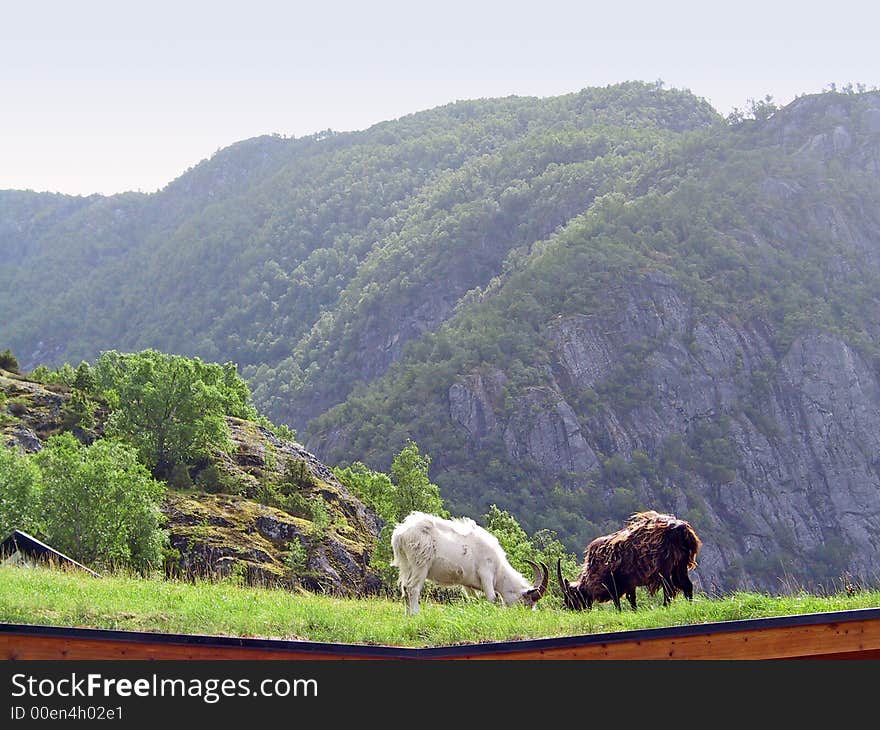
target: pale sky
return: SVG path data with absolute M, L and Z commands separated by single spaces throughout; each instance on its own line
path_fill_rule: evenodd
M 820 92 L 832 82 L 880 86 L 880 3 L 791 1 L 607 2 L 540 0 L 409 2 L 274 2 L 259 0 L 197 2 L 157 0 L 135 3 L 124 0 L 0 0 L 0 187 L 77 194 L 156 190 L 229 143 L 267 133 L 300 136 L 329 128 L 346 132 L 461 99 L 514 95 L 549 96 L 630 80 L 656 81 L 703 96 L 722 114 L 769 94 L 781 105 L 801 94 Z

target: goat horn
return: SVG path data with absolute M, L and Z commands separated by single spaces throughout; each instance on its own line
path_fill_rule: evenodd
M 568 585 L 562 574 L 561 569 L 561 559 L 557 558 L 557 575 L 560 586 L 564 594 L 568 594 Z
M 574 608 L 578 598 L 573 596 L 573 590 L 567 581 L 563 576 L 561 569 L 561 559 L 557 558 L 557 578 L 565 600 L 566 606 L 570 608 Z
M 542 598 L 546 592 L 549 575 L 549 571 L 547 567 L 543 562 L 539 565 L 530 560 L 525 561 L 532 567 L 534 574 L 534 586 L 532 589 L 537 595 L 537 599 Z

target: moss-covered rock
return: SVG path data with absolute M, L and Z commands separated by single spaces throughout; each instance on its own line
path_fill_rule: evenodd
M 164 505 L 170 544 L 165 566 L 169 573 L 181 577 L 238 579 L 246 582 L 350 595 L 374 592 L 380 581 L 366 566 L 379 532 L 379 518 L 343 486 L 328 467 L 296 442 L 282 440 L 267 428 L 251 421 L 228 417 L 231 449 L 217 452 L 203 463 L 176 471 Z M 34 454 L 51 435 L 69 430 L 86 443 L 102 436 L 108 410 L 98 403 L 93 429 L 85 431 L 66 418 L 73 392 L 64 386 L 46 385 L 8 371 L 0 370 L 0 435 L 4 444 Z
M 373 537 L 360 541 L 340 535 L 333 528 L 317 534 L 312 522 L 240 496 L 220 494 L 190 494 L 170 493 L 164 508 L 174 557 L 168 564 L 169 573 L 190 578 L 216 578 L 237 576 L 247 583 L 273 585 L 350 595 L 372 592 L 376 587 L 376 579 L 367 568 Z M 304 550 L 303 564 L 292 563 L 291 554 Z
M 199 491 L 171 493 L 165 506 L 171 543 L 180 556 L 172 561 L 171 569 L 189 576 L 222 576 L 232 574 L 252 583 L 277 584 L 348 595 L 369 593 L 378 589 L 379 580 L 367 567 L 380 527 L 378 518 L 337 480 L 330 469 L 296 442 L 282 440 L 265 427 L 249 421 L 229 417 L 228 422 L 233 449 L 227 453 L 220 453 L 196 472 L 193 481 L 196 487 L 219 483 L 221 494 Z M 206 472 L 212 473 L 208 479 L 202 478 Z
M 103 434 L 103 422 L 106 417 L 106 411 L 99 407 L 94 427 L 87 431 L 68 421 L 65 408 L 69 403 L 72 395 L 70 389 L 60 385 L 47 385 L 33 381 L 21 375 L 0 369 L 0 436 L 6 446 L 15 446 L 28 453 L 39 451 L 46 440 L 53 435 L 70 429 L 81 441 L 90 442 Z

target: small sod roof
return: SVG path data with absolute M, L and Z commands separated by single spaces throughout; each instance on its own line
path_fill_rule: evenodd
M 72 567 L 82 570 L 96 577 L 100 577 L 99 574 L 30 535 L 20 530 L 14 530 L 11 535 L 0 543 L 0 560 L 18 553 L 36 560 Z

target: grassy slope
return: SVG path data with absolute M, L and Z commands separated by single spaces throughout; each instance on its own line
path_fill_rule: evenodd
M 419 617 L 405 617 L 402 602 L 377 599 L 341 599 L 279 590 L 241 587 L 232 583 L 184 583 L 119 576 L 94 579 L 86 576 L 39 569 L 0 567 L 0 622 L 272 638 L 295 638 L 321 641 L 408 646 L 438 646 L 458 643 L 560 636 L 880 606 L 880 591 L 866 591 L 822 597 L 803 594 L 781 598 L 742 592 L 716 600 L 698 595 L 691 604 L 679 598 L 667 609 L 643 594 L 639 611 L 616 611 L 607 604 L 584 613 L 565 612 L 550 598 L 535 612 L 523 608 L 501 609 L 475 598 L 445 605 L 425 602 Z

